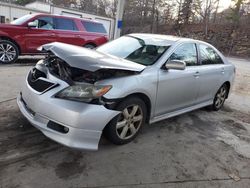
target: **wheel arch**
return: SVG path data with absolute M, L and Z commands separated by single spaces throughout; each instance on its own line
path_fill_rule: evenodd
M 224 85 L 225 84 L 227 86 L 228 90 L 226 98 L 228 98 L 229 93 L 231 85 L 229 81 L 227 81 L 222 84 Z
M 124 97 L 119 99 L 119 100 L 114 107 L 115 110 L 116 108 L 120 103 L 128 98 L 132 97 L 136 97 L 140 99 L 145 103 L 147 112 L 146 117 L 146 122 L 149 123 L 151 115 L 151 110 L 152 106 L 150 98 L 145 94 L 144 93 L 136 92 L 137 93 L 133 93 L 128 95 Z
M 17 46 L 19 52 L 18 55 L 22 54 L 21 53 L 21 48 L 19 44 L 14 40 L 9 37 L 4 36 L 0 36 L 0 40 L 5 40 L 9 41 L 13 43 Z
M 133 94 L 129 94 L 126 96 L 121 98 L 115 99 L 108 99 L 110 103 L 112 100 L 115 104 L 112 108 L 108 108 L 110 109 L 117 110 L 115 111 L 119 110 L 119 114 L 117 115 L 109 121 L 109 123 L 105 125 L 102 132 L 105 137 L 113 143 L 118 145 L 125 144 L 133 140 L 139 132 L 137 129 L 137 131 L 133 136 L 125 140 L 118 139 L 116 127 L 120 112 L 122 111 L 120 110 L 127 106 L 127 101 L 136 101 L 141 100 L 145 105 L 146 106 L 142 108 L 146 108 L 146 115 L 144 120 L 146 124 L 148 123 L 150 118 L 150 114 L 151 106 L 150 99 L 146 94 L 142 93 L 131 93 Z M 122 105 L 122 108 L 119 108 L 119 105 Z M 134 103 L 129 103 L 132 104 Z
M 89 42 L 91 41 L 87 42 L 82 46 L 91 45 L 95 47 L 98 47 L 96 46 L 98 45 L 93 42 Z

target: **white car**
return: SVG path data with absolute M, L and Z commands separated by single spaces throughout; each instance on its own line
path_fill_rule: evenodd
M 170 36 L 147 34 L 130 34 L 103 45 L 95 50 L 88 49 L 76 46 L 60 43 L 52 43 L 42 46 L 41 50 L 48 51 L 48 57 L 38 62 L 36 66 L 29 72 L 26 81 L 17 100 L 20 109 L 23 114 L 33 125 L 39 129 L 48 137 L 62 144 L 73 148 L 93 150 L 97 150 L 99 141 L 103 132 L 112 143 L 119 144 L 126 144 L 135 138 L 145 123 L 152 123 L 206 106 L 210 106 L 215 110 L 219 110 L 228 96 L 234 78 L 235 68 L 219 51 L 209 44 L 195 40 Z

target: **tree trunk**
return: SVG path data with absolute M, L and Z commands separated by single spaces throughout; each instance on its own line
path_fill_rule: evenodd
M 216 21 L 218 11 L 220 0 L 217 1 L 216 9 L 214 15 L 213 23 L 217 22 Z
M 151 33 L 155 32 L 154 31 L 154 27 L 155 17 L 155 1 L 157 0 L 153 0 L 152 13 L 152 18 L 151 29 Z
M 236 6 L 234 10 L 234 17 L 235 15 L 234 25 L 235 29 L 239 26 L 240 16 L 240 8 L 243 2 L 243 0 L 239 0 L 236 2 Z

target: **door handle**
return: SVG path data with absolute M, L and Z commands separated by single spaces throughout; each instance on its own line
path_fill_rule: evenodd
M 196 78 L 198 78 L 200 74 L 199 71 L 196 71 L 193 76 Z
M 79 35 L 78 35 L 74 35 L 78 38 L 82 37 Z
M 223 74 L 225 73 L 225 69 L 223 67 L 221 70 L 222 75 Z
M 50 36 L 55 36 L 55 34 L 53 33 L 51 33 Z

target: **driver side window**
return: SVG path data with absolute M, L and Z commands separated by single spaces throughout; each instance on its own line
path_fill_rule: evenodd
M 186 64 L 186 66 L 194 66 L 198 64 L 197 57 L 197 52 L 195 44 L 191 43 L 185 43 L 187 44 L 183 44 L 176 49 L 174 53 L 170 56 L 169 60 L 180 60 L 185 62 Z
M 53 18 L 51 17 L 40 17 L 38 18 L 32 22 L 36 23 L 36 28 L 41 29 L 45 29 L 50 30 L 54 29 Z

